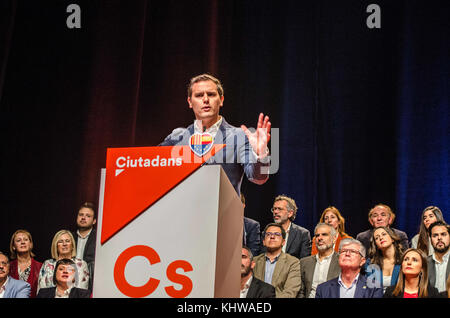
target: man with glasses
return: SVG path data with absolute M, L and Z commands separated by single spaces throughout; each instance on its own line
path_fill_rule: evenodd
M 276 298 L 296 298 L 299 291 L 301 283 L 300 276 L 300 261 L 295 257 L 283 252 L 282 248 L 285 243 L 286 232 L 280 224 L 274 223 L 270 223 L 265 227 L 263 234 L 263 244 L 266 249 L 265 253 L 259 255 L 254 258 L 255 263 L 254 274 L 255 277 L 270 284 L 275 287 Z
M 286 233 L 286 243 L 283 247 L 283 252 L 287 253 L 300 259 L 307 256 L 311 255 L 311 239 L 309 230 L 293 223 L 298 209 L 294 199 L 284 195 L 278 195 L 275 199 L 271 210 L 274 222 L 281 225 Z
M 17 280 L 9 276 L 10 269 L 10 265 L 9 258 L 4 254 L 0 251 L 0 298 L 29 298 L 31 291 L 30 284 L 21 280 Z
M 341 269 L 341 274 L 336 278 L 318 285 L 316 292 L 316 298 L 379 298 L 383 297 L 383 288 L 373 288 L 366 283 L 366 277 L 359 272 L 366 260 L 365 255 L 366 251 L 362 243 L 357 240 L 350 238 L 348 238 L 341 241 L 339 249 L 339 265 Z

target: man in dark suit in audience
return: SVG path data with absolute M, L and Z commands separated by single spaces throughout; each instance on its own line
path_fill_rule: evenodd
M 255 263 L 253 260 L 253 255 L 251 251 L 248 247 L 244 246 L 242 249 L 241 276 L 241 287 L 240 298 L 275 298 L 275 288 L 271 285 L 254 277 L 253 274 L 253 270 Z
M 294 199 L 284 195 L 280 195 L 275 198 L 272 209 L 274 223 L 281 224 L 286 233 L 286 243 L 283 247 L 282 251 L 300 259 L 311 254 L 311 239 L 309 230 L 293 223 L 298 209 Z
M 76 241 L 77 251 L 76 257 L 83 260 L 88 264 L 90 276 L 89 283 L 89 289 L 92 289 L 93 276 L 94 272 L 96 237 L 96 219 L 95 208 L 94 204 L 89 202 L 85 202 L 78 208 L 76 223 L 77 221 L 77 231 L 72 233 Z
M 395 215 L 390 207 L 384 204 L 379 203 L 375 206 L 369 211 L 368 218 L 370 225 L 371 223 L 372 229 L 359 233 L 355 238 L 362 243 L 366 250 L 369 250 L 370 246 L 370 241 L 373 233 L 373 229 L 380 226 L 390 227 L 395 234 L 400 238 L 400 243 L 404 251 L 409 248 L 409 243 L 408 238 L 406 233 L 397 229 L 392 228 L 391 226 L 395 219 Z
M 253 255 L 259 255 L 261 248 L 261 242 L 260 223 L 248 217 L 244 217 L 244 222 L 243 241 L 243 245 L 249 247 Z M 243 204 L 245 210 L 245 198 L 243 194 L 240 194 L 242 204 Z
M 341 273 L 338 277 L 318 285 L 315 298 L 379 298 L 383 297 L 383 289 L 374 287 L 367 284 L 366 277 L 360 273 L 361 267 L 365 264 L 366 258 L 365 259 L 366 252 L 362 243 L 357 240 L 350 238 L 346 238 L 341 241 L 339 251 L 339 265 L 341 269 Z

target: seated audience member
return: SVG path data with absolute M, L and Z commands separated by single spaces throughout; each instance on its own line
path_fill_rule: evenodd
M 301 287 L 298 296 L 300 298 L 315 298 L 316 289 L 318 285 L 339 276 L 340 270 L 338 259 L 339 258 L 338 254 L 334 251 L 334 245 L 338 235 L 336 229 L 330 224 L 324 223 L 320 223 L 316 225 L 314 232 L 314 240 L 316 243 L 318 253 L 301 259 L 300 261 L 301 283 Z
M 286 233 L 286 243 L 283 247 L 283 252 L 287 253 L 300 259 L 310 255 L 311 251 L 311 239 L 309 230 L 293 223 L 298 209 L 294 199 L 291 198 L 284 195 L 280 195 L 275 198 L 272 209 L 274 223 L 277 223 L 281 225 Z
M 431 242 L 428 229 L 431 224 L 437 221 L 444 221 L 442 211 L 438 207 L 432 206 L 428 206 L 430 207 L 425 208 L 421 216 L 421 220 L 420 224 L 419 233 L 412 238 L 411 243 L 411 247 L 416 248 L 421 250 L 428 255 L 432 255 L 434 251 Z
M 449 259 L 450 253 L 449 249 L 450 241 L 450 226 L 442 221 L 437 221 L 430 225 L 429 229 L 430 233 L 431 241 L 434 251 L 432 255 L 428 256 L 427 263 L 428 261 L 428 276 L 430 284 L 435 287 L 441 292 L 446 291 L 446 282 L 450 272 L 450 264 Z
M 339 249 L 339 265 L 341 269 L 341 273 L 338 277 L 318 285 L 316 292 L 316 298 L 381 298 L 383 295 L 383 289 L 369 286 L 366 281 L 366 277 L 359 272 L 366 261 L 365 256 L 366 251 L 362 243 L 354 239 L 348 238 L 342 240 Z
M 91 293 L 87 290 L 74 287 L 76 279 L 77 270 L 74 262 L 70 259 L 61 259 L 56 262 L 53 278 L 54 287 L 43 288 L 39 290 L 37 298 L 89 298 Z
M 325 223 L 329 224 L 334 227 L 337 232 L 337 238 L 333 248 L 337 252 L 338 252 L 341 239 L 347 238 L 351 238 L 345 231 L 345 220 L 337 208 L 332 205 L 324 210 L 320 218 L 319 223 Z M 311 255 L 314 255 L 318 253 L 317 247 L 315 243 L 315 238 L 313 238 L 312 245 Z
M 276 295 L 277 298 L 296 298 L 300 288 L 300 264 L 299 259 L 289 254 L 283 252 L 282 248 L 285 243 L 286 232 L 284 230 L 281 224 L 273 223 L 269 223 L 266 227 L 263 233 L 264 237 L 263 244 L 266 249 L 266 252 L 255 257 L 254 277 L 255 277 L 268 283 L 275 287 Z
M 76 245 L 73 236 L 69 230 L 61 230 L 56 233 L 52 241 L 51 250 L 52 259 L 46 260 L 42 265 L 38 280 L 38 291 L 42 288 L 55 287 L 53 279 L 55 265 L 58 260 L 67 258 L 73 260 L 77 269 L 75 287 L 84 289 L 88 289 L 89 285 L 89 272 L 87 263 L 85 261 L 76 258 Z
M 11 258 L 10 265 L 10 276 L 15 279 L 19 279 L 30 284 L 31 290 L 30 298 L 36 297 L 39 272 L 41 268 L 42 264 L 34 259 L 34 253 L 32 252 L 33 246 L 33 242 L 31 234 L 25 230 L 18 230 L 11 236 L 10 247 Z
M 72 233 L 73 236 L 76 240 L 76 258 L 83 260 L 87 263 L 90 275 L 89 280 L 89 289 L 92 289 L 92 284 L 94 272 L 95 247 L 96 245 L 96 227 L 95 229 L 96 221 L 95 209 L 94 204 L 89 202 L 85 202 L 78 208 L 76 223 L 77 221 L 77 231 Z
M 244 224 L 243 241 L 243 245 L 249 247 L 252 252 L 253 256 L 259 255 L 261 248 L 261 240 L 260 227 L 260 223 L 250 218 L 244 216 Z M 240 197 L 245 209 L 245 198 L 241 191 Z
M 370 247 L 370 240 L 372 236 L 373 232 L 373 228 L 379 227 L 381 226 L 390 227 L 394 221 L 395 215 L 389 206 L 382 204 L 378 204 L 370 210 L 368 216 L 369 223 L 371 224 L 372 228 L 364 232 L 362 232 L 357 235 L 356 239 L 360 241 L 368 251 Z M 405 232 L 392 228 L 393 232 L 399 237 L 403 251 L 409 248 L 408 238 Z
M 431 285 L 428 281 L 426 254 L 420 250 L 411 248 L 411 249 L 406 250 L 402 257 L 401 264 L 401 269 L 398 280 L 396 285 L 387 287 L 384 296 L 386 298 L 439 298 L 440 296 L 438 290 Z
M 9 258 L 4 254 L 0 251 L 0 298 L 29 298 L 31 290 L 29 283 L 19 280 L 13 278 L 9 276 L 10 268 Z
M 253 259 L 253 255 L 249 247 L 244 246 L 242 249 L 241 274 L 241 281 L 240 298 L 275 298 L 275 288 L 271 285 L 263 281 L 256 278 L 253 274 L 253 270 L 255 263 Z
M 401 266 L 402 249 L 399 238 L 396 235 L 389 227 L 382 226 L 374 229 L 372 238 L 365 270 L 368 281 L 372 281 L 375 286 L 383 288 L 383 292 L 389 286 L 396 285 L 398 278 Z

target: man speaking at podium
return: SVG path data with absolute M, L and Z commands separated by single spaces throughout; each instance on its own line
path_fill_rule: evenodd
M 195 134 L 208 134 L 212 136 L 214 144 L 226 144 L 225 148 L 207 161 L 206 164 L 221 164 L 221 165 L 239 196 L 244 172 L 251 182 L 261 185 L 267 181 L 269 176 L 270 157 L 267 145 L 270 139 L 270 132 L 271 124 L 268 117 L 261 113 L 258 119 L 256 131 L 252 132 L 244 125 L 239 128 L 231 125 L 218 113 L 223 104 L 224 98 L 224 90 L 219 80 L 208 74 L 201 74 L 191 79 L 188 86 L 188 94 L 187 101 L 195 116 L 195 122 L 186 128 L 176 128 L 159 146 L 189 145 L 190 137 Z

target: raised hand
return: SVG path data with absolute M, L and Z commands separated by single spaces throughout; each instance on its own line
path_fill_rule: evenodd
M 241 127 L 248 138 L 250 144 L 253 150 L 258 156 L 259 158 L 263 158 L 268 154 L 268 150 L 267 146 L 270 139 L 270 134 L 271 124 L 269 120 L 269 116 L 264 116 L 264 114 L 260 113 L 257 124 L 256 130 L 252 133 L 245 125 L 241 125 Z

